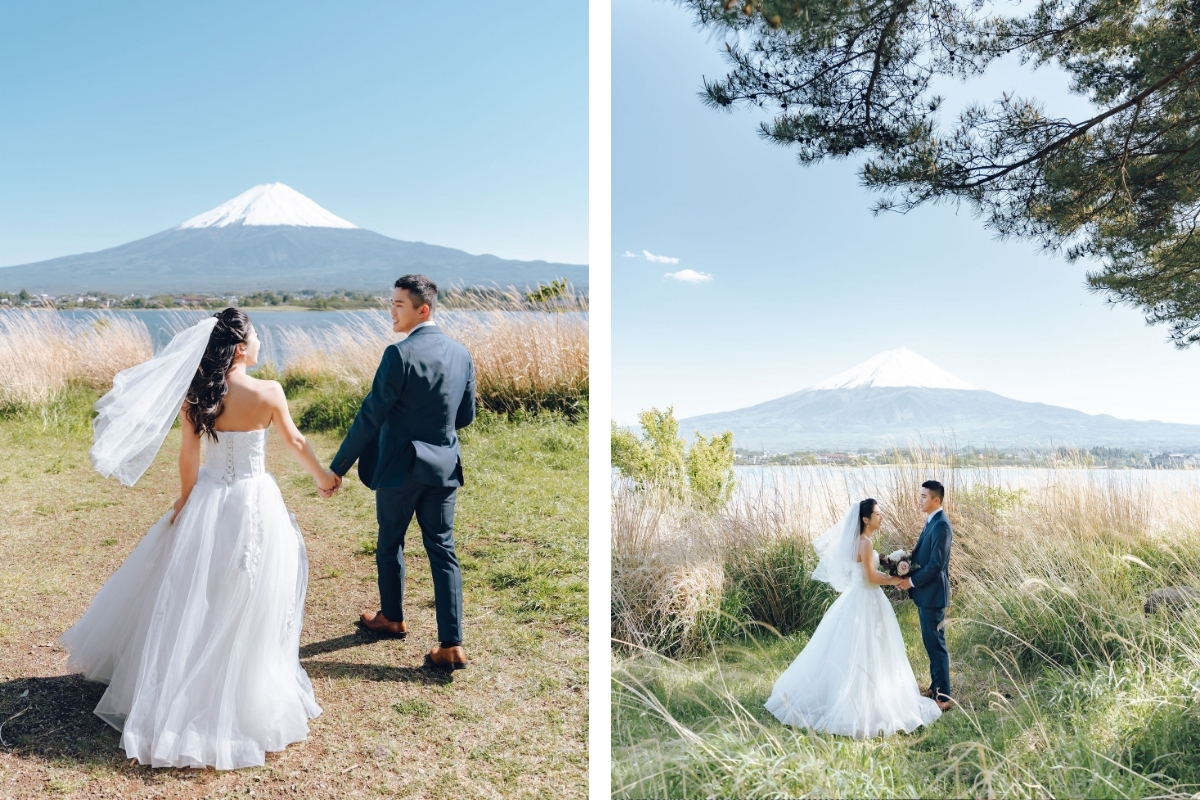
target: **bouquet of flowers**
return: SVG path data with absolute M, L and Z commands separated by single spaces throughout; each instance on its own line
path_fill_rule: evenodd
M 920 565 L 912 561 L 912 552 L 900 549 L 880 558 L 880 568 L 891 576 L 903 578 L 911 576 L 916 571 L 920 569 Z

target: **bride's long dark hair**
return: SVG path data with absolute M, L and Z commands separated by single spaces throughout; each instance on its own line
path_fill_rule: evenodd
M 859 531 L 860 535 L 865 532 L 865 528 L 869 518 L 873 515 L 877 502 L 874 498 L 869 498 L 860 502 L 859 507 Z
M 226 376 L 233 366 L 237 345 L 247 342 L 252 327 L 248 316 L 237 308 L 229 307 L 216 314 L 217 322 L 212 331 L 204 354 L 186 395 L 187 417 L 198 435 L 207 435 L 215 442 L 217 438 L 214 427 L 215 421 L 223 411 L 223 399 L 228 391 Z

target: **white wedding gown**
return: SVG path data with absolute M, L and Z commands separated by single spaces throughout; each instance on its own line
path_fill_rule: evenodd
M 152 766 L 237 768 L 264 764 L 264 755 L 307 737 L 309 720 L 321 712 L 299 658 L 299 640 L 307 581 L 307 555 L 301 534 L 265 464 L 266 430 L 218 433 L 218 443 L 206 442 L 207 456 L 189 500 L 172 526 L 169 513 L 155 523 L 127 559 L 98 592 L 85 615 L 58 640 L 69 653 L 68 669 L 109 685 L 94 712 L 119 731 L 126 756 Z
M 896 616 L 881 587 L 868 584 L 860 569 L 853 585 L 830 606 L 807 645 L 776 682 L 765 707 L 784 724 L 861 739 L 903 731 L 910 732 L 939 718 L 942 712 L 933 700 L 922 696 L 913 673 Z M 878 566 L 878 553 L 873 553 L 874 563 Z

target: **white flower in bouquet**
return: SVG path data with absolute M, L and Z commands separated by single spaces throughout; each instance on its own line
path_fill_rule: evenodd
M 899 549 L 886 556 L 888 560 L 894 563 L 899 561 L 905 554 L 905 550 Z
M 910 566 L 908 561 L 900 560 L 897 565 L 897 571 L 900 577 L 906 576 L 909 571 Z

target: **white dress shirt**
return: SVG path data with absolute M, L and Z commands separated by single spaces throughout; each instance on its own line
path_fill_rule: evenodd
M 423 327 L 430 326 L 436 326 L 436 323 L 432 320 L 427 320 L 416 325 L 413 329 L 408 332 L 408 335 L 410 335 L 418 329 Z

